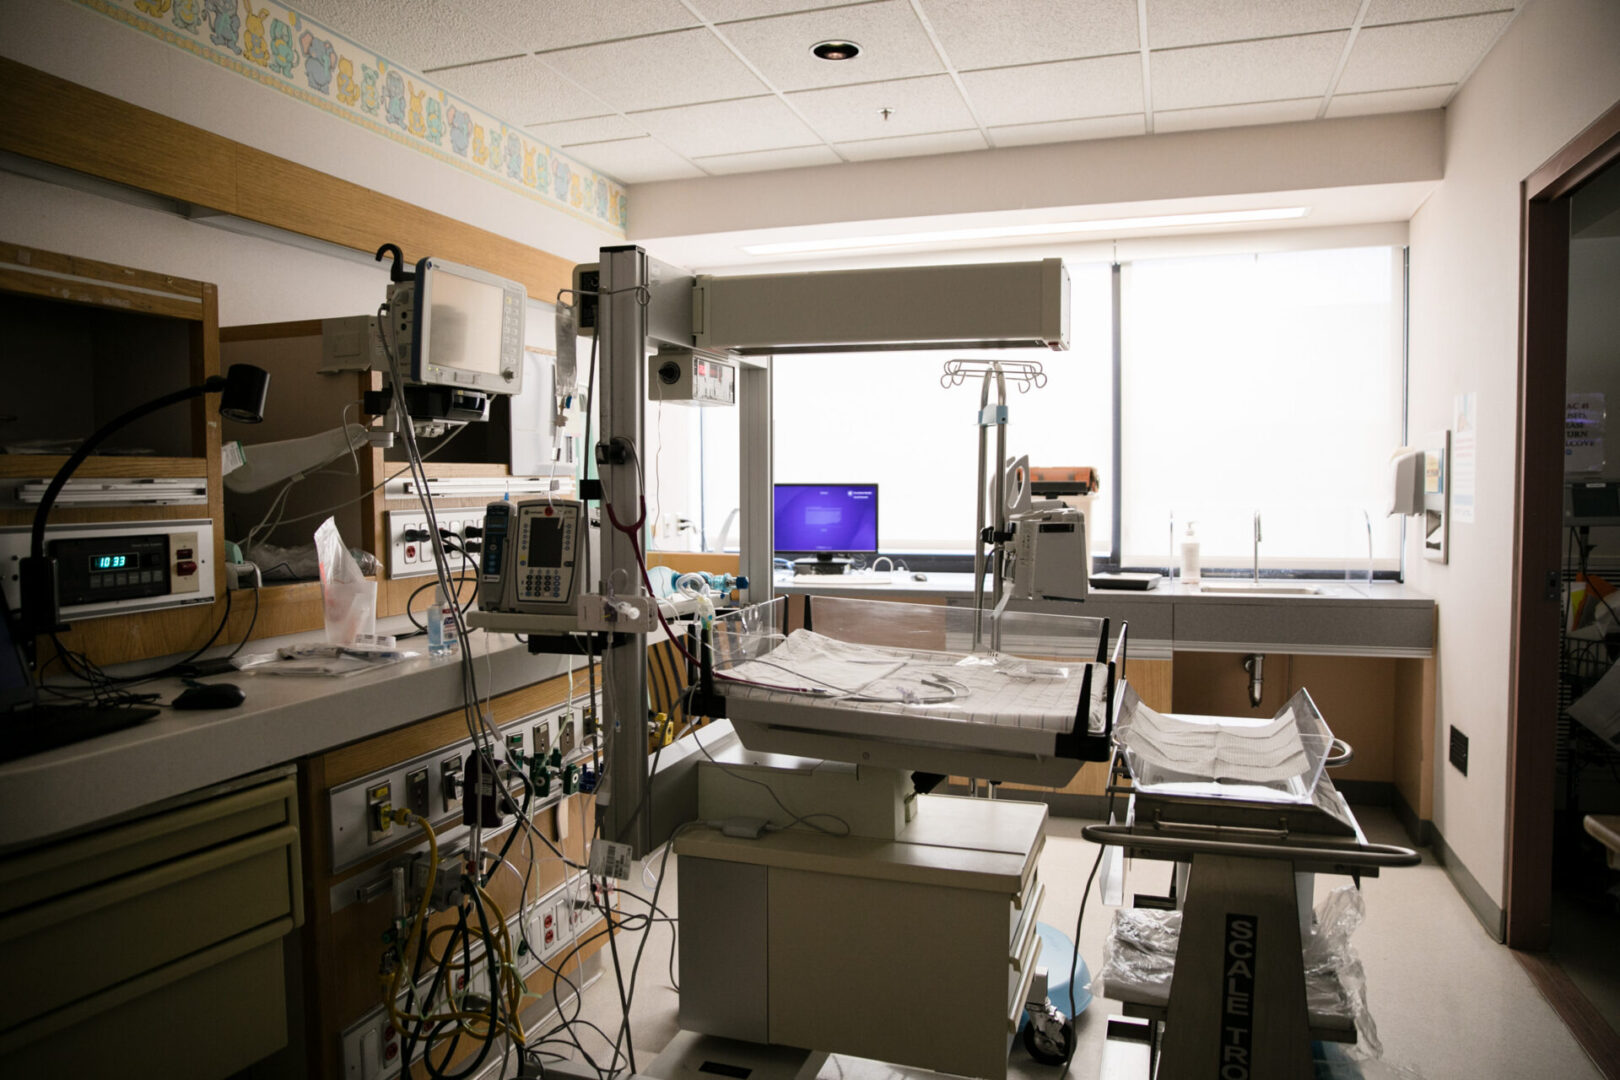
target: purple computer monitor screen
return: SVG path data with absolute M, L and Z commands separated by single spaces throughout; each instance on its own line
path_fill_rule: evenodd
M 774 510 L 775 550 L 783 552 L 821 552 L 874 553 L 878 551 L 878 502 L 876 485 L 820 484 L 776 484 L 774 488 Z

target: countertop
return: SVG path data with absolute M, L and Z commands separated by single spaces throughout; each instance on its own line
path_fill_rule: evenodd
M 1020 605 L 1019 610 L 1106 617 L 1114 624 L 1129 622 L 1131 656 L 1168 659 L 1175 651 L 1257 652 L 1419 658 L 1433 655 L 1435 600 L 1411 586 L 1387 581 L 1358 586 L 1341 581 L 1303 581 L 1321 589 L 1314 595 L 1253 595 L 1203 592 L 1199 585 L 1163 582 L 1146 591 L 1090 589 L 1086 602 L 1047 601 Z M 910 573 L 893 573 L 886 584 L 864 583 L 862 574 L 830 575 L 827 583 L 795 581 L 791 574 L 778 574 L 772 583 L 776 593 L 885 601 L 943 600 L 948 605 L 972 605 L 972 573 L 930 573 L 920 582 Z
M 1090 588 L 1087 599 L 1155 603 L 1184 602 L 1188 600 L 1255 603 L 1285 603 L 1364 602 L 1432 608 L 1435 600 L 1413 587 L 1397 582 L 1378 582 L 1368 586 L 1353 586 L 1341 580 L 1277 581 L 1262 578 L 1262 590 L 1266 584 L 1310 585 L 1322 589 L 1318 594 L 1252 596 L 1236 593 L 1202 592 L 1202 585 L 1161 580 L 1154 589 L 1144 590 Z M 928 572 L 920 582 L 909 571 L 877 576 L 890 578 L 886 584 L 867 583 L 874 575 L 864 572 L 825 576 L 825 583 L 796 580 L 792 574 L 778 572 L 772 580 L 775 592 L 794 594 L 864 596 L 878 599 L 973 596 L 973 573 Z M 1210 578 L 1207 584 L 1241 584 L 1246 578 Z
M 463 700 L 459 661 L 427 658 L 424 638 L 406 644 L 425 655 L 371 672 L 340 678 L 276 676 L 245 671 L 200 681 L 236 683 L 247 694 L 244 704 L 230 709 L 163 712 L 144 724 L 0 765 L 0 850 L 56 835 L 194 790 L 323 751 L 460 707 Z M 530 655 L 516 637 L 472 632 L 464 645 L 475 659 L 480 695 L 498 695 L 560 674 L 583 661 L 560 656 Z M 141 684 L 139 690 L 159 693 L 159 702 L 170 702 L 187 684 L 172 677 Z M 294 641 L 321 637 L 317 634 L 253 642 L 248 652 L 264 652 Z

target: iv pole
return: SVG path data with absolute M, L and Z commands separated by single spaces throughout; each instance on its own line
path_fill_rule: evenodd
M 1004 548 L 1011 537 L 1007 529 L 1005 494 L 1005 467 L 999 463 L 992 479 L 987 476 L 988 428 L 996 428 L 996 462 L 1006 462 L 1007 382 L 1010 377 L 1021 393 L 1045 386 L 1047 378 L 1039 361 L 986 361 L 957 359 L 946 361 L 940 381 L 944 388 L 961 385 L 969 376 L 982 373 L 981 394 L 978 418 L 978 469 L 976 491 L 976 526 L 973 546 L 975 612 L 972 646 L 975 652 L 982 647 L 984 611 L 985 544 L 991 545 L 992 606 L 1000 605 L 1003 588 Z M 994 513 L 992 526 L 986 529 L 986 495 L 993 495 Z M 991 649 L 999 649 L 999 625 L 993 628 Z M 997 389 L 997 403 L 991 407 L 989 400 L 992 379 Z

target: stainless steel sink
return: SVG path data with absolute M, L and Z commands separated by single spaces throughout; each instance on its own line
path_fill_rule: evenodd
M 1261 596 L 1316 595 L 1322 592 L 1321 587 L 1316 585 L 1263 582 L 1258 584 L 1251 582 L 1204 582 L 1199 585 L 1200 592 L 1207 593 L 1249 595 L 1257 595 Z

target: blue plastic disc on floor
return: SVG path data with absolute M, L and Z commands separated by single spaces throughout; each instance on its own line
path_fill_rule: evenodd
M 1048 996 L 1054 1005 L 1072 1020 L 1087 1008 L 1093 997 L 1088 987 L 1091 977 L 1084 958 L 1079 958 L 1075 971 L 1076 990 L 1071 1001 L 1069 990 L 1069 968 L 1073 952 L 1073 943 L 1061 930 L 1039 921 L 1036 929 L 1043 945 L 1037 963 L 1048 970 Z M 1027 1012 L 1020 1026 L 1027 1022 Z

